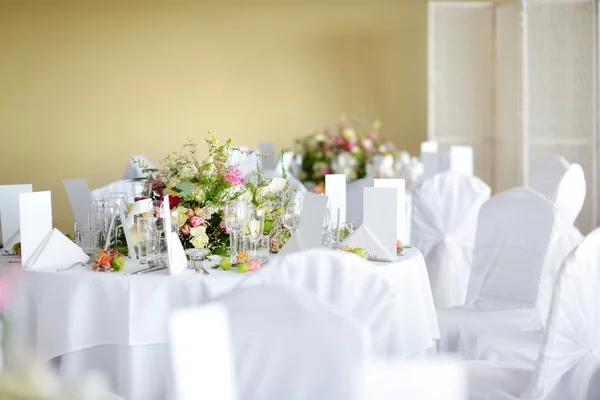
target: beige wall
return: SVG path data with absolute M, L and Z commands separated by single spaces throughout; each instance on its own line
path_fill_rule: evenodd
M 35 190 L 53 190 L 55 226 L 70 232 L 72 217 L 61 179 L 72 177 L 87 177 L 91 189 L 119 179 L 131 155 L 142 152 L 156 162 L 191 136 L 201 142 L 206 131 L 215 130 L 222 137 L 232 137 L 237 144 L 255 145 L 259 140 L 275 140 L 279 146 L 291 146 L 294 137 L 333 123 L 342 112 L 383 120 L 382 132 L 399 146 L 415 152 L 426 135 L 426 4 L 425 0 L 235 1 L 131 1 L 0 0 L 0 184 L 33 183 Z

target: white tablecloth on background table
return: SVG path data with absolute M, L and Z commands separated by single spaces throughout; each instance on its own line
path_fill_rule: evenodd
M 128 400 L 142 400 L 165 399 L 170 371 L 168 349 L 168 322 L 172 311 L 181 308 L 197 306 L 229 291 L 237 286 L 255 285 L 260 283 L 260 272 L 239 274 L 233 269 L 227 271 L 209 269 L 211 276 L 205 276 L 188 269 L 178 276 L 169 276 L 167 271 L 127 276 L 124 272 L 142 269 L 141 265 L 128 265 L 123 273 L 97 273 L 79 267 L 63 272 L 56 272 L 56 268 L 24 271 L 24 280 L 9 311 L 14 321 L 13 336 L 23 340 L 22 344 L 34 347 L 37 358 L 41 361 L 59 358 L 63 373 L 70 374 L 97 369 L 107 374 L 115 386 L 115 392 Z M 387 278 L 404 307 L 399 311 L 399 327 L 402 331 L 407 358 L 420 358 L 434 346 L 434 341 L 440 337 L 437 319 L 426 268 L 420 252 L 415 249 L 407 249 L 396 263 L 374 263 L 373 267 Z

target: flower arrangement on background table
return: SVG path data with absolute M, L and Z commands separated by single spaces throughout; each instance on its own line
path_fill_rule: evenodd
M 363 133 L 357 133 L 357 127 L 360 123 L 355 122 L 351 124 L 346 117 L 342 117 L 335 129 L 327 129 L 323 132 L 312 134 L 297 140 L 295 151 L 297 167 L 292 170 L 297 171 L 297 178 L 301 181 L 310 189 L 319 193 L 324 191 L 325 175 L 330 174 L 345 174 L 349 182 L 366 177 L 385 178 L 399 177 L 407 179 L 409 185 L 419 179 L 423 168 L 417 158 L 411 158 L 407 152 L 396 151 L 393 143 L 382 138 L 379 131 L 381 126 L 380 121 L 374 121 L 369 129 Z
M 226 204 L 235 201 L 243 201 L 255 208 L 264 210 L 265 220 L 264 235 L 270 235 L 272 251 L 277 252 L 289 238 L 289 234 L 281 222 L 279 216 L 292 195 L 292 189 L 285 178 L 266 179 L 259 170 L 246 180 L 238 166 L 230 163 L 229 155 L 232 150 L 248 153 L 248 151 L 232 146 L 231 139 L 220 145 L 214 132 L 209 132 L 206 142 L 209 150 L 208 156 L 202 161 L 198 160 L 196 146 L 193 142 L 186 144 L 177 152 L 169 154 L 161 163 L 160 168 L 152 170 L 142 167 L 148 174 L 148 184 L 152 186 L 152 195 L 156 209 L 160 207 L 166 194 L 170 199 L 170 208 L 179 214 L 178 222 L 179 236 L 185 249 L 207 248 L 211 254 L 225 256 L 229 253 L 230 236 L 224 220 L 224 209 Z

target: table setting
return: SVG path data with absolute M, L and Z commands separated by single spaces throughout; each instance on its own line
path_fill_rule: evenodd
M 22 265 L 20 285 L 6 314 L 12 319 L 13 348 L 32 349 L 38 362 L 56 362 L 63 374 L 70 375 L 97 368 L 107 375 L 118 394 L 128 399 L 164 398 L 169 383 L 159 366 L 168 363 L 168 320 L 174 311 L 207 303 L 241 287 L 261 285 L 270 268 L 276 268 L 277 261 L 291 254 L 315 248 L 326 248 L 366 259 L 389 284 L 399 304 L 396 317 L 403 340 L 397 355 L 406 359 L 423 360 L 431 351 L 440 335 L 424 259 L 419 250 L 399 241 L 400 224 L 405 223 L 398 210 L 404 207 L 404 181 L 364 189 L 363 225 L 358 226 L 346 220 L 346 175 L 327 174 L 324 194 L 295 191 L 285 177 L 266 178 L 259 170 L 245 177 L 238 166 L 230 162 L 231 142 L 219 143 L 214 132 L 207 136 L 208 158 L 197 160 L 195 145 L 188 144 L 165 158 L 158 170 L 138 163 L 148 176 L 131 182 L 132 203 L 126 192 L 109 192 L 103 200 L 92 200 L 85 179 L 64 181 L 75 218 L 73 238 L 52 227 L 51 196 L 49 192 L 26 192 L 19 195 L 20 215 L 20 257 L 11 252 L 0 258 L 0 265 Z M 125 369 L 117 371 L 112 368 L 122 363 Z

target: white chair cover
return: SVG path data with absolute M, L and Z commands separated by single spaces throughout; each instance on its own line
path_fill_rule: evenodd
M 534 365 L 529 368 L 519 367 L 522 377 L 529 375 L 529 379 L 523 379 L 516 385 L 514 380 L 509 379 L 501 381 L 496 379 L 500 373 L 510 376 L 515 376 L 516 368 L 492 362 L 487 363 L 479 362 L 474 365 L 477 371 L 478 379 L 471 379 L 472 385 L 471 399 L 529 399 L 560 400 L 564 399 L 575 400 L 596 399 L 600 398 L 600 392 L 597 385 L 592 382 L 592 377 L 598 372 L 600 365 L 600 298 L 598 294 L 600 290 L 600 231 L 597 229 L 586 238 L 579 247 L 572 252 L 561 267 L 554 291 L 547 327 L 542 340 L 539 355 Z
M 412 245 L 418 248 L 425 258 L 435 302 L 437 308 L 464 305 L 471 267 L 476 228 L 480 208 L 490 197 L 490 188 L 477 177 L 462 174 L 455 172 L 447 172 L 433 176 L 415 187 L 412 192 L 413 200 Z
M 238 380 L 240 400 L 256 400 L 354 399 L 354 388 L 351 383 L 355 381 L 364 357 L 368 355 L 365 332 L 349 319 L 308 293 L 295 291 L 288 288 L 262 285 L 233 292 L 218 300 L 229 311 Z M 198 340 L 202 340 L 202 332 L 198 332 Z
M 238 396 L 234 360 L 234 353 L 231 335 L 229 316 L 226 309 L 217 302 L 200 308 L 177 311 L 171 318 L 170 325 L 170 346 L 173 395 L 168 397 L 177 400 L 215 399 L 226 400 L 238 400 Z
M 478 331 L 501 326 L 515 330 L 528 329 L 539 329 L 545 321 L 550 301 L 553 283 L 546 277 L 552 273 L 552 250 L 555 240 L 556 221 L 555 210 L 551 203 L 540 194 L 526 188 L 513 188 L 494 196 L 483 205 L 480 211 L 473 255 L 473 261 L 465 306 L 439 310 L 438 314 L 441 332 L 440 351 L 458 351 L 458 340 L 460 329 Z
M 112 182 L 100 188 L 96 189 L 90 191 L 90 193 L 92 200 L 102 200 L 107 197 L 109 193 L 116 192 L 122 192 L 126 193 L 128 202 L 133 203 L 134 199 L 133 191 L 132 182 L 131 180 L 122 180 L 120 181 Z
M 363 192 L 365 187 L 374 187 L 374 178 L 366 178 L 362 178 L 347 184 L 346 189 L 346 221 L 353 223 L 357 226 L 363 225 Z
M 263 282 L 304 290 L 314 293 L 324 302 L 334 306 L 348 316 L 355 319 L 370 332 L 374 355 L 394 354 L 402 350 L 398 348 L 401 338 L 394 337 L 394 328 L 397 323 L 393 295 L 385 278 L 374 271 L 371 263 L 353 254 L 323 249 L 316 249 L 288 255 L 279 258 L 265 270 L 261 278 Z
M 133 155 L 125 171 L 123 176 L 123 180 L 131 180 L 135 178 L 145 177 L 146 175 L 138 165 L 133 162 L 133 160 L 138 160 L 142 161 L 150 168 L 156 168 L 155 164 L 143 155 Z

